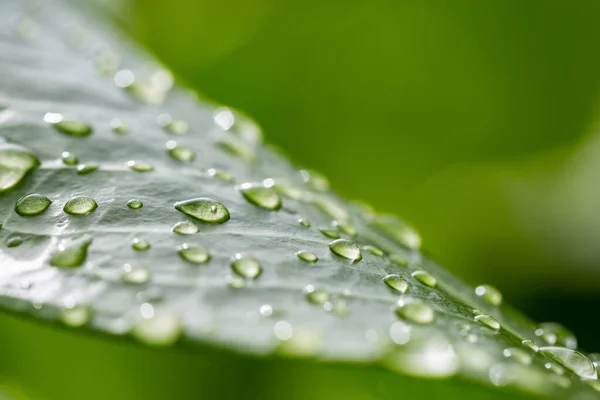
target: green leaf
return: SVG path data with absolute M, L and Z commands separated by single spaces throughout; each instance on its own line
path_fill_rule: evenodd
M 417 232 L 393 216 L 377 214 L 370 206 L 344 200 L 329 190 L 327 180 L 314 171 L 300 170 L 274 149 L 262 145 L 260 129 L 246 117 L 229 109 L 198 101 L 193 93 L 172 84 L 171 74 L 121 37 L 113 37 L 59 0 L 21 14 L 16 25 L 4 20 L 0 43 L 4 55 L 0 63 L 0 134 L 5 141 L 0 149 L 0 182 L 17 181 L 2 186 L 0 205 L 2 251 L 0 261 L 0 307 L 81 330 L 135 339 L 149 346 L 183 345 L 187 352 L 214 347 L 247 354 L 369 364 L 361 367 L 366 372 L 381 366 L 404 375 L 448 380 L 434 385 L 406 378 L 398 378 L 399 388 L 413 386 L 412 399 L 446 391 L 474 397 L 495 392 L 472 382 L 508 386 L 546 397 L 574 395 L 592 396 L 597 388 L 595 365 L 575 348 L 575 337 L 559 325 L 536 325 L 501 303 L 501 294 L 487 285 L 474 290 L 422 255 Z M 20 12 L 20 0 L 8 0 L 5 15 Z M 351 383 L 337 377 L 332 386 Z M 304 364 L 295 363 L 291 371 L 302 370 Z

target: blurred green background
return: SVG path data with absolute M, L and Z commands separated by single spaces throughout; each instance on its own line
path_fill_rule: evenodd
M 264 128 L 267 140 L 280 146 L 297 162 L 323 172 L 342 195 L 366 200 L 382 211 L 394 212 L 416 226 L 423 236 L 425 249 L 434 259 L 471 283 L 495 283 L 512 303 L 539 320 L 559 320 L 575 330 L 584 349 L 599 350 L 598 327 L 588 316 L 597 312 L 600 301 L 600 247 L 596 243 L 600 237 L 600 160 L 600 138 L 596 135 L 600 81 L 599 1 L 481 1 L 313 0 L 196 0 L 137 0 L 126 20 L 134 34 L 185 82 L 210 98 L 250 113 Z

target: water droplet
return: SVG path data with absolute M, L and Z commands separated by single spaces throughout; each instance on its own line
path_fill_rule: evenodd
M 262 272 L 262 268 L 258 260 L 252 257 L 244 256 L 237 254 L 231 264 L 231 269 L 237 274 L 242 277 L 249 279 L 255 279 L 259 277 Z
M 166 347 L 175 344 L 178 340 L 182 332 L 182 326 L 178 317 L 174 314 L 166 312 L 154 312 L 150 318 L 143 318 L 136 322 L 132 329 L 132 336 L 146 345 L 156 347 Z
M 175 120 L 168 114 L 162 114 L 157 117 L 157 122 L 166 132 L 179 135 L 186 134 L 189 129 L 187 122 L 179 120 Z
M 424 303 L 420 302 L 405 303 L 407 304 L 402 303 L 402 305 L 396 308 L 396 312 L 397 316 L 409 322 L 423 325 L 432 323 L 435 319 L 435 311 L 428 305 Z
M 144 268 L 132 268 L 127 264 L 125 268 L 126 272 L 120 278 L 125 282 L 135 284 L 141 284 L 149 282 L 151 278 L 151 272 Z
M 291 199 L 298 200 L 302 199 L 304 196 L 304 192 L 300 189 L 296 187 L 286 183 L 276 182 L 273 186 L 274 190 L 280 195 Z
M 86 175 L 94 172 L 98 170 L 99 166 L 98 165 L 90 164 L 82 164 L 77 166 L 77 174 L 80 175 Z
M 595 367 L 591 360 L 581 353 L 577 351 L 563 347 L 552 347 L 541 347 L 540 352 L 567 368 L 569 369 L 582 378 L 587 379 L 597 379 L 597 375 Z
M 363 249 L 372 254 L 376 256 L 380 257 L 384 256 L 384 252 L 380 249 L 374 246 L 368 245 L 364 246 L 363 245 Z
M 317 255 L 312 252 L 304 250 L 296 252 L 296 255 L 298 258 L 306 262 L 313 263 L 317 263 L 318 259 Z
M 500 323 L 495 319 L 492 317 L 488 315 L 482 314 L 475 316 L 474 320 L 487 327 L 493 330 L 499 330 L 501 327 Z
M 560 376 L 564 375 L 565 371 L 562 367 L 555 363 L 548 362 L 544 364 L 544 367 L 552 372 L 557 375 Z
M 411 227 L 406 224 L 394 215 L 384 214 L 378 214 L 374 219 L 372 224 L 374 228 L 398 243 L 410 249 L 419 249 L 421 245 L 421 239 L 418 233 Z
M 323 304 L 324 310 L 333 314 L 340 317 L 345 317 L 350 315 L 350 311 L 347 307 L 347 304 L 345 300 L 340 298 L 335 298 Z
M 490 285 L 479 285 L 475 290 L 476 295 L 480 297 L 487 302 L 495 306 L 500 306 L 503 300 L 503 297 L 500 291 L 494 287 Z
M 394 274 L 391 274 L 384 277 L 383 281 L 387 286 L 396 291 L 403 294 L 407 292 L 409 287 L 408 283 L 405 279 L 398 275 Z
M 149 250 L 151 246 L 149 242 L 145 240 L 134 238 L 132 244 L 132 248 L 137 251 L 144 251 Z
M 521 348 L 517 348 L 511 347 L 512 348 L 507 348 L 503 350 L 503 354 L 505 357 L 513 359 L 522 364 L 527 365 L 531 364 L 532 360 L 532 356 Z
M 539 351 L 539 347 L 534 341 L 530 340 L 523 340 L 522 343 L 524 346 L 530 349 L 534 352 L 538 352 Z
M 133 85 L 135 81 L 135 76 L 133 72 L 129 70 L 125 69 L 124 69 L 117 72 L 114 77 L 114 81 L 116 86 L 120 88 L 127 88 Z
M 208 198 L 196 198 L 174 203 L 174 207 L 179 211 L 193 217 L 203 222 L 219 224 L 226 222 L 230 219 L 230 215 L 226 206 L 215 200 Z
M 112 118 L 109 123 L 109 126 L 112 131 L 117 134 L 122 135 L 129 133 L 130 129 L 125 123 L 123 123 L 121 119 L 117 118 Z
M 210 255 L 207 250 L 203 247 L 198 245 L 192 245 L 184 244 L 179 247 L 177 251 L 181 258 L 189 263 L 198 264 L 207 263 L 210 259 Z
M 329 188 L 329 182 L 327 178 L 321 174 L 315 171 L 309 170 L 299 170 L 300 174 L 306 185 L 310 186 L 313 189 L 319 191 L 327 191 Z
M 264 304 L 260 306 L 259 311 L 260 314 L 265 317 L 270 317 L 273 313 L 273 309 L 271 305 L 267 304 Z
M 216 124 L 224 130 L 229 130 L 233 125 L 235 121 L 235 117 L 231 110 L 225 107 L 221 107 L 215 110 L 213 118 Z
M 24 216 L 33 216 L 38 215 L 44 212 L 49 207 L 52 202 L 45 196 L 38 194 L 30 194 L 20 198 L 16 203 L 15 210 L 19 215 Z
M 352 237 L 355 237 L 358 233 L 356 229 L 351 223 L 346 221 L 346 222 L 333 221 L 332 225 L 338 229 L 340 231 Z
M 390 254 L 389 257 L 390 261 L 400 266 L 406 267 L 408 264 L 409 263 L 407 259 L 404 257 L 397 254 Z
M 323 305 L 329 301 L 331 296 L 327 290 L 315 288 L 313 285 L 307 285 L 304 289 L 305 294 L 308 301 L 313 304 L 318 305 Z
M 150 164 L 146 162 L 142 161 L 137 161 L 131 160 L 126 163 L 126 164 L 130 169 L 136 172 L 143 172 L 141 173 L 149 172 L 153 171 L 154 167 Z
M 271 188 L 256 184 L 245 183 L 240 185 L 239 189 L 245 199 L 256 206 L 270 210 L 279 210 L 281 207 L 281 200 L 276 191 Z
M 63 151 L 65 152 L 62 152 L 61 157 L 63 164 L 72 166 L 73 165 L 77 165 L 79 161 L 77 157 L 73 154 L 67 151 Z
M 217 145 L 224 150 L 229 153 L 249 163 L 255 161 L 256 155 L 254 148 L 239 139 L 235 138 L 229 138 L 216 141 L 216 145 Z
M 83 215 L 88 214 L 94 211 L 98 206 L 94 199 L 90 197 L 84 196 L 79 196 L 71 199 L 67 202 L 63 208 L 64 212 L 73 215 Z
M 7 246 L 8 248 L 12 248 L 20 246 L 23 242 L 23 239 L 17 236 L 10 238 L 7 241 Z
M 300 226 L 307 228 L 310 228 L 311 225 L 309 221 L 302 218 L 300 218 L 297 220 Z
M 537 329 L 535 331 L 536 336 L 540 337 L 547 343 L 551 345 L 555 345 L 573 349 L 577 348 L 577 340 L 574 334 L 569 330 L 560 324 L 551 322 L 546 322 L 538 325 Z
M 131 209 L 139 209 L 143 207 L 143 203 L 139 200 L 135 199 L 131 199 L 127 202 L 127 206 Z
M 175 224 L 172 229 L 172 232 L 183 235 L 191 235 L 199 232 L 199 228 L 197 225 L 190 221 L 182 221 Z
M 58 131 L 64 134 L 71 135 L 69 136 L 84 137 L 89 136 L 93 131 L 91 126 L 87 123 L 79 120 L 71 119 L 65 119 L 63 115 L 58 113 L 46 113 L 44 117 L 44 121 L 54 127 Z
M 0 193 L 11 189 L 21 181 L 29 171 L 39 166 L 40 163 L 37 157 L 29 150 L 24 147 L 0 141 Z
M 416 280 L 425 285 L 432 288 L 437 286 L 437 280 L 433 276 L 426 272 L 421 270 L 412 273 L 412 275 Z
M 362 258 L 361 250 L 355 242 L 349 240 L 343 239 L 337 239 L 329 244 L 329 247 L 332 252 L 340 256 L 356 262 L 360 261 Z
M 76 268 L 81 266 L 84 262 L 87 256 L 88 248 L 92 243 L 92 237 L 88 235 L 86 235 L 66 243 L 59 245 L 58 250 L 51 257 L 49 263 L 53 266 L 61 268 Z
M 166 143 L 166 147 L 168 152 L 171 157 L 177 160 L 186 162 L 190 162 L 195 159 L 196 153 L 192 149 L 188 147 L 183 145 L 178 145 L 175 141 L 171 140 Z
M 211 168 L 207 170 L 207 174 L 211 177 L 218 179 L 224 182 L 230 183 L 234 181 L 236 179 L 230 173 L 212 168 Z
M 332 229 L 320 229 L 320 232 L 325 236 L 332 239 L 339 239 L 340 237 L 339 233 L 336 231 Z
M 226 280 L 227 285 L 233 289 L 239 289 L 245 287 L 246 283 L 246 281 L 242 278 L 236 275 L 227 275 L 225 280 Z
M 399 321 L 392 324 L 389 330 L 390 337 L 394 343 L 398 344 L 403 345 L 409 342 L 410 336 L 411 326 Z
M 90 308 L 86 306 L 73 306 L 75 307 L 62 309 L 59 315 L 59 320 L 66 325 L 70 327 L 75 328 L 83 326 L 88 323 L 91 317 L 92 313 Z

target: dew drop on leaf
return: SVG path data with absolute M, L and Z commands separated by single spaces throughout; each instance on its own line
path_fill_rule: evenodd
M 353 262 L 357 262 L 361 260 L 362 256 L 361 251 L 359 247 L 355 242 L 345 239 L 337 239 L 329 244 L 329 247 L 332 252 L 340 256 L 353 261 Z
M 552 346 L 548 347 L 541 347 L 540 352 L 572 371 L 583 379 L 597 379 L 597 374 L 594 365 L 590 359 L 578 351 L 562 347 L 557 347 Z
M 81 266 L 84 262 L 87 256 L 88 248 L 92 243 L 92 237 L 88 235 L 84 235 L 84 236 L 73 240 L 65 244 L 59 245 L 58 250 L 51 257 L 49 263 L 53 266 L 60 268 L 76 268 Z
M 307 285 L 304 289 L 305 295 L 307 300 L 312 304 L 319 305 L 323 305 L 329 301 L 330 301 L 331 297 L 330 293 L 324 289 L 316 288 L 312 285 Z
M 425 271 L 420 270 L 412 273 L 412 275 L 416 280 L 425 285 L 432 288 L 437 286 L 437 282 L 436 278 L 432 276 L 432 275 Z
M 494 287 L 490 285 L 478 285 L 475 290 L 476 295 L 480 297 L 488 303 L 497 306 L 501 306 L 503 299 L 503 297 L 500 291 Z
M 121 276 L 121 280 L 128 283 L 137 284 L 141 284 L 149 282 L 151 278 L 151 273 L 146 269 L 137 267 L 133 268 L 125 266 L 126 272 Z
M 435 311 L 428 305 L 424 303 L 420 302 L 405 303 L 407 304 L 402 303 L 395 311 L 397 316 L 407 321 L 412 323 L 424 325 L 432 323 L 435 319 Z
M 363 249 L 372 254 L 376 256 L 381 257 L 384 255 L 384 252 L 380 249 L 377 247 L 369 245 L 365 245 L 367 246 L 363 246 Z
M 166 148 L 169 155 L 174 159 L 179 161 L 190 162 L 194 160 L 197 154 L 190 148 L 186 146 L 182 145 L 178 145 L 174 140 L 171 140 L 166 143 Z
M 539 347 L 534 341 L 525 339 L 527 340 L 525 340 L 522 341 L 522 345 L 528 348 L 534 352 L 538 352 L 539 351 Z
M 407 292 L 409 287 L 407 281 L 402 277 L 396 274 L 391 274 L 383 277 L 383 282 L 389 287 L 395 291 L 403 294 Z
M 406 258 L 397 254 L 391 254 L 390 256 L 389 254 L 389 259 L 395 264 L 400 266 L 405 267 L 407 266 L 409 262 L 408 261 Z
M 61 157 L 63 164 L 71 166 L 76 165 L 77 165 L 79 161 L 77 156 L 67 151 L 63 151 L 65 152 L 62 152 Z
M 132 248 L 137 251 L 144 251 L 149 250 L 151 246 L 149 242 L 145 240 L 141 239 L 135 238 L 132 243 Z
M 100 166 L 93 164 L 79 164 L 77 168 L 77 174 L 80 175 L 85 175 L 90 174 L 98 170 Z
M 219 170 L 214 168 L 211 168 L 207 170 L 207 175 L 216 179 L 229 183 L 233 182 L 235 180 L 234 176 L 229 173 L 228 172 Z
M 373 228 L 374 228 L 396 242 L 410 249 L 419 249 L 421 246 L 421 239 L 418 233 L 411 227 L 394 215 L 386 214 L 377 214 L 372 223 Z
M 179 318 L 174 314 L 167 312 L 157 312 L 148 318 L 142 318 L 135 323 L 131 332 L 132 336 L 145 345 L 156 347 L 167 347 L 175 344 L 179 338 L 182 332 L 182 327 Z
M 542 339 L 549 345 L 555 345 L 573 349 L 577 348 L 577 340 L 574 334 L 569 330 L 560 324 L 552 322 L 546 322 L 538 325 L 537 329 L 535 330 L 535 334 Z
M 88 323 L 91 317 L 91 309 L 86 306 L 75 306 L 70 308 L 65 308 L 61 310 L 59 316 L 59 320 L 64 324 L 70 327 L 75 328 L 83 326 Z
M 7 241 L 7 247 L 10 248 L 14 248 L 19 246 L 23 243 L 23 239 L 21 237 L 15 236 L 16 237 L 9 238 Z
M 78 196 L 71 199 L 64 205 L 63 210 L 67 213 L 73 215 L 83 215 L 88 214 L 96 210 L 98 206 L 94 199 L 90 197 L 84 196 Z
M 24 216 L 33 216 L 38 215 L 46 211 L 52 202 L 45 196 L 38 194 L 30 194 L 20 198 L 17 202 L 15 206 L 15 210 L 19 215 Z
M 131 199 L 127 202 L 127 206 L 131 209 L 139 209 L 143 207 L 143 203 L 139 200 L 135 199 Z
M 240 254 L 236 254 L 231 264 L 231 268 L 233 272 L 242 277 L 249 279 L 255 279 L 259 277 L 262 272 L 262 268 L 258 260 L 255 258 L 247 256 L 243 256 Z
M 332 239 L 339 239 L 340 237 L 339 233 L 335 230 L 331 229 L 320 229 L 320 232 L 325 236 Z
M 140 173 L 150 172 L 154 170 L 154 167 L 150 164 L 146 162 L 142 161 L 129 160 L 126 164 L 127 167 L 136 172 L 142 172 Z
M 319 260 L 318 259 L 317 255 L 312 252 L 304 250 L 303 250 L 296 252 L 296 256 L 300 259 L 306 262 L 311 263 L 315 263 Z
M 118 118 L 114 118 L 110 120 L 109 125 L 110 129 L 115 133 L 121 135 L 127 134 L 130 130 L 128 126 L 122 122 L 122 120 Z
M 54 127 L 58 131 L 64 134 L 72 136 L 80 137 L 84 137 L 88 136 L 93 132 L 92 128 L 89 124 L 85 122 L 80 120 L 70 119 L 66 119 L 62 114 L 56 113 L 46 113 L 44 117 L 44 121 Z
M 184 261 L 195 264 L 202 264 L 208 262 L 210 259 L 210 255 L 207 250 L 203 247 L 199 245 L 192 245 L 184 244 L 178 248 L 177 251 L 179 255 Z
M 306 228 L 310 228 L 311 225 L 309 221 L 305 219 L 301 218 L 300 218 L 296 221 L 298 221 L 299 225 Z
M 183 235 L 191 235 L 199 232 L 199 227 L 194 223 L 190 221 L 182 221 L 175 224 L 172 229 L 172 232 Z
M 7 143 L 0 140 L 0 193 L 1 193 L 10 189 L 17 185 L 25 176 L 29 171 L 39 166 L 40 163 L 37 157 L 29 150 L 21 146 Z
M 255 161 L 256 155 L 254 148 L 239 139 L 235 138 L 229 138 L 225 139 L 217 140 L 216 145 L 227 152 L 249 163 Z
M 309 170 L 300 170 L 299 172 L 306 185 L 317 191 L 327 191 L 329 188 L 329 182 L 327 178 L 321 174 L 315 171 Z
M 532 363 L 532 358 L 531 354 L 520 348 L 511 347 L 503 350 L 503 355 L 508 358 L 515 360 L 520 363 L 524 365 L 528 365 Z
M 193 217 L 203 222 L 219 224 L 226 222 L 230 219 L 230 214 L 226 206 L 216 200 L 208 198 L 196 198 L 174 203 L 174 206 L 177 210 L 185 214 Z
M 499 330 L 501 327 L 500 323 L 494 318 L 488 315 L 482 314 L 481 314 L 474 317 L 474 320 L 487 327 L 493 330 Z
M 158 125 L 162 127 L 165 131 L 169 133 L 178 135 L 182 135 L 187 133 L 189 129 L 187 122 L 180 120 L 176 120 L 172 118 L 169 114 L 160 114 L 157 118 Z
M 281 200 L 279 194 L 272 188 L 257 184 L 245 183 L 240 185 L 239 189 L 245 199 L 251 203 L 259 207 L 270 210 L 277 210 L 281 208 Z

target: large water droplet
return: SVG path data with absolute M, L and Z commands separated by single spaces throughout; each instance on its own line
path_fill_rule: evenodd
M 208 198 L 196 198 L 193 199 L 177 202 L 173 205 L 177 210 L 183 213 L 193 217 L 203 222 L 219 224 L 226 222 L 231 218 L 227 207 L 218 201 Z
M 553 346 L 549 347 L 541 347 L 540 352 L 569 369 L 582 378 L 587 379 L 597 379 L 597 375 L 595 367 L 591 360 L 581 353 L 577 351 L 563 347 L 556 347 Z
M 281 200 L 275 189 L 258 184 L 243 183 L 245 184 L 240 185 L 239 189 L 245 199 L 256 206 L 270 210 L 277 210 L 281 208 Z
M 339 239 L 340 237 L 339 233 L 335 230 L 331 229 L 320 229 L 320 232 L 325 236 L 332 239 Z
M 403 294 L 407 292 L 409 288 L 408 283 L 405 279 L 398 275 L 394 274 L 390 274 L 383 278 L 383 282 L 389 287 L 395 291 Z
M 197 264 L 202 264 L 208 262 L 210 259 L 210 255 L 207 250 L 203 247 L 199 245 L 192 245 L 184 244 L 179 247 L 177 251 L 180 257 L 184 260 L 190 263 Z
M 561 346 L 571 349 L 577 348 L 577 340 L 574 334 L 569 330 L 560 324 L 551 322 L 546 322 L 538 325 L 537 329 L 535 331 L 536 336 L 541 337 L 547 344 Z
M 45 196 L 38 194 L 30 194 L 20 198 L 16 203 L 15 210 L 19 215 L 24 216 L 33 216 L 38 215 L 42 213 L 49 207 L 52 202 Z
M 143 172 L 141 173 L 149 172 L 153 171 L 154 167 L 150 164 L 146 162 L 142 161 L 129 160 L 126 164 L 130 169 L 136 172 Z
M 58 131 L 64 134 L 72 136 L 83 137 L 89 136 L 92 132 L 92 127 L 88 123 L 78 120 L 65 118 L 62 114 L 56 113 L 46 113 L 44 117 L 44 121 L 54 127 Z
M 500 323 L 495 319 L 492 317 L 488 315 L 482 314 L 475 316 L 474 320 L 487 327 L 493 330 L 499 330 L 501 327 Z
M 191 235 L 199 232 L 199 228 L 197 225 L 190 221 L 182 221 L 175 224 L 172 229 L 172 232 L 183 235 Z
M 67 151 L 63 151 L 65 152 L 62 152 L 61 157 L 63 164 L 72 166 L 73 165 L 77 165 L 79 161 L 77 156 Z
M 132 336 L 141 342 L 149 346 L 158 347 L 163 347 L 170 346 L 176 343 L 180 336 L 182 331 L 181 323 L 179 319 L 175 314 L 164 312 L 152 312 L 148 318 L 143 318 L 136 322 L 132 329 Z
M 186 146 L 177 144 L 175 141 L 171 140 L 166 143 L 166 148 L 170 156 L 175 159 L 179 161 L 191 162 L 195 159 L 196 153 L 190 148 Z
M 132 244 L 132 248 L 137 251 L 144 251 L 149 250 L 151 246 L 149 242 L 145 240 L 134 238 Z
M 259 277 L 262 272 L 262 268 L 258 260 L 252 257 L 244 256 L 240 254 L 236 254 L 231 264 L 231 269 L 237 274 L 242 277 L 249 279 L 255 279 Z
M 143 207 L 143 203 L 139 200 L 135 199 L 132 199 L 127 202 L 127 206 L 131 209 L 139 209 Z
M 84 262 L 87 256 L 88 248 L 92 242 L 92 237 L 88 235 L 85 235 L 68 243 L 59 245 L 58 251 L 53 254 L 49 260 L 50 265 L 61 268 L 76 268 L 81 266 Z
M 306 262 L 313 263 L 317 263 L 318 259 L 317 255 L 312 252 L 304 250 L 296 252 L 296 255 L 298 258 Z
M 349 240 L 343 239 L 337 239 L 329 244 L 329 247 L 332 252 L 340 256 L 356 262 L 361 261 L 362 257 L 361 251 L 358 245 L 354 242 Z
M 475 290 L 476 295 L 480 297 L 487 302 L 492 305 L 497 306 L 501 305 L 503 297 L 500 291 L 494 287 L 490 285 L 479 285 Z
M 373 227 L 398 243 L 412 249 L 419 249 L 421 245 L 421 239 L 417 232 L 394 215 L 384 214 L 378 214 L 373 221 Z
M 312 285 L 307 285 L 304 289 L 305 294 L 308 301 L 313 304 L 318 305 L 323 305 L 329 301 L 331 297 L 330 293 L 323 289 L 316 288 Z
M 88 323 L 91 317 L 92 313 L 90 308 L 86 306 L 74 306 L 74 307 L 62 309 L 59 316 L 59 320 L 66 325 L 70 327 L 75 328 L 83 326 Z
M 420 271 L 416 271 L 411 274 L 416 280 L 425 285 L 432 288 L 437 286 L 437 282 L 436 278 L 432 276 L 432 275 L 425 271 L 419 270 Z
M 94 199 L 90 197 L 84 196 L 79 196 L 71 199 L 67 202 L 63 208 L 64 212 L 73 215 L 83 215 L 88 214 L 94 211 L 98 206 Z
M 0 141 L 0 193 L 1 193 L 10 189 L 17 185 L 25 176 L 29 171 L 39 166 L 40 163 L 37 157 L 29 150 L 21 146 L 10 144 Z
M 405 303 L 407 304 L 402 303 L 396 310 L 396 314 L 401 318 L 409 322 L 423 325 L 432 323 L 435 319 L 435 311 L 428 305 L 424 303 L 420 302 Z

